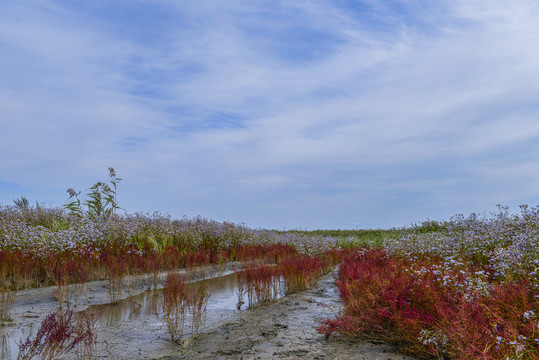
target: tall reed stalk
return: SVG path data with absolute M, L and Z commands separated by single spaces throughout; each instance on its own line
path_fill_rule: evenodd
M 80 216 L 86 216 L 91 219 L 95 219 L 104 218 L 109 219 L 115 214 L 117 209 L 121 209 L 117 200 L 117 185 L 122 179 L 117 177 L 116 172 L 113 167 L 109 167 L 109 184 L 102 182 L 97 182 L 87 190 L 90 190 L 85 194 L 86 198 L 81 201 L 79 198 L 81 191 L 75 191 L 72 187 L 67 190 L 69 197 L 64 205 L 64 208 L 74 214 Z M 83 208 L 84 204 L 87 207 L 85 212 Z

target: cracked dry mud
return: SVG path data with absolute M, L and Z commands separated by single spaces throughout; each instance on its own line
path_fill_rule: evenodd
M 410 360 L 418 358 L 398 353 L 395 348 L 387 344 L 376 344 L 366 341 L 352 342 L 334 335 L 327 340 L 315 330 L 320 319 L 334 316 L 341 306 L 335 283 L 336 270 L 319 280 L 315 287 L 309 290 L 282 298 L 276 303 L 256 308 L 240 314 L 234 319 L 223 323 L 213 329 L 186 342 L 177 355 L 158 358 L 162 360 L 199 359 L 311 359 L 326 360 L 335 359 L 380 360 Z

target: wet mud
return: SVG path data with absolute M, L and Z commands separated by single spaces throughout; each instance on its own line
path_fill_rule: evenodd
M 259 359 L 309 359 L 328 360 L 332 359 L 381 360 L 412 360 L 417 358 L 401 354 L 393 347 L 387 344 L 377 344 L 366 341 L 351 341 L 334 335 L 327 340 L 315 330 L 321 319 L 335 316 L 342 306 L 335 282 L 336 270 L 319 280 L 316 286 L 309 290 L 284 297 L 273 304 L 258 307 L 239 314 L 233 319 L 189 340 L 175 356 L 157 357 L 162 360 L 207 359 L 232 359 L 236 360 Z
M 203 281 L 210 294 L 207 308 L 206 323 L 203 333 L 193 337 L 188 325 L 185 334 L 186 341 L 181 345 L 171 340 L 162 311 L 162 290 L 146 291 L 135 291 L 128 286 L 124 290 L 121 301 L 114 305 L 109 304 L 107 280 L 88 283 L 88 297 L 78 301 L 75 311 L 85 311 L 97 315 L 97 348 L 95 354 L 97 359 L 159 359 L 163 360 L 184 359 L 346 359 L 407 360 L 416 358 L 399 354 L 392 346 L 365 342 L 352 342 L 335 335 L 327 340 L 315 330 L 320 319 L 335 316 L 342 306 L 336 288 L 335 280 L 336 270 L 320 279 L 312 289 L 285 297 L 272 304 L 247 309 L 247 303 L 238 308 L 237 282 L 232 270 L 236 263 L 192 272 L 191 278 L 214 277 Z M 0 327 L 0 359 L 16 359 L 18 352 L 17 343 L 36 332 L 40 322 L 47 314 L 58 309 L 58 302 L 53 298 L 54 287 L 22 291 L 18 294 L 12 315 L 13 321 Z M 166 274 L 161 274 L 159 288 L 163 285 Z
M 88 283 L 87 294 L 79 294 L 76 304 L 73 298 L 71 302 L 64 304 L 63 308 L 70 308 L 78 314 L 84 312 L 95 314 L 97 318 L 96 328 L 97 340 L 95 356 L 99 359 L 129 359 L 146 358 L 154 354 L 167 354 L 177 350 L 178 344 L 170 341 L 170 336 L 162 312 L 162 288 L 168 273 L 164 272 L 158 277 L 157 290 L 146 290 L 151 284 L 146 277 L 130 277 L 124 281 L 119 303 L 110 304 L 109 281 L 94 281 Z M 11 314 L 12 321 L 0 324 L 0 360 L 16 360 L 19 350 L 18 344 L 30 336 L 35 336 L 41 322 L 48 314 L 59 310 L 59 304 L 54 296 L 55 286 L 21 291 L 17 294 Z M 188 271 L 180 270 L 189 280 L 205 284 L 212 293 L 208 305 L 207 326 L 214 325 L 219 319 L 236 311 L 237 298 L 236 291 L 237 286 L 233 268 L 242 265 L 236 262 L 228 265 L 192 269 Z M 191 335 L 188 328 L 186 336 Z

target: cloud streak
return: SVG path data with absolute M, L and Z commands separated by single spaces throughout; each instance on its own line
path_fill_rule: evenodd
M 145 1 L 78 4 L 44 1 L 0 4 L 0 46 L 8 56 L 0 57 L 0 107 L 3 131 L 0 135 L 1 167 L 2 202 L 7 204 L 23 190 L 40 201 L 61 204 L 66 187 L 91 185 L 111 165 L 123 178 L 124 206 L 130 211 L 163 211 L 178 216 L 188 214 L 246 223 L 256 227 L 290 228 L 399 226 L 428 218 L 446 218 L 454 213 L 491 210 L 495 204 L 534 203 L 538 193 L 530 180 L 539 175 L 536 169 L 539 109 L 535 94 L 539 91 L 537 6 L 531 1 L 442 1 L 435 4 L 424 1 L 358 1 L 331 0 L 313 2 L 225 1 L 201 2 Z

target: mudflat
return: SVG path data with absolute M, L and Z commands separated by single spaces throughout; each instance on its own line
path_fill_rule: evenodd
M 89 311 L 99 316 L 96 329 L 97 343 L 95 355 L 100 359 L 157 359 L 161 360 L 192 359 L 314 359 L 412 360 L 417 358 L 399 353 L 396 348 L 386 344 L 373 343 L 366 341 L 351 341 L 334 334 L 328 339 L 316 331 L 320 320 L 335 316 L 342 308 L 335 279 L 337 269 L 319 279 L 311 289 L 284 297 L 273 303 L 248 309 L 245 304 L 237 310 L 237 284 L 231 269 L 241 264 L 236 263 L 202 269 L 195 278 L 215 278 L 209 283 L 211 295 L 208 306 L 206 326 L 202 333 L 193 337 L 187 332 L 186 341 L 181 345 L 171 340 L 162 313 L 162 291 L 131 290 L 127 287 L 123 289 L 121 301 L 115 305 L 109 305 L 108 281 L 95 281 L 88 283 L 87 297 L 82 294 L 74 311 Z M 0 359 L 17 359 L 18 348 L 16 343 L 35 333 L 42 319 L 49 313 L 58 310 L 58 303 L 53 296 L 55 287 L 20 291 L 17 295 L 12 314 L 13 321 L 0 326 Z M 159 279 L 159 288 L 164 284 L 166 273 L 162 273 Z
M 395 347 L 387 344 L 377 344 L 366 341 L 353 341 L 334 335 L 326 340 L 323 335 L 315 331 L 320 319 L 334 316 L 342 307 L 335 280 L 337 269 L 321 278 L 314 287 L 309 290 L 287 296 L 272 304 L 261 306 L 238 314 L 236 318 L 225 322 L 216 327 L 188 340 L 174 356 L 156 357 L 161 360 L 200 359 L 230 359 L 234 360 L 261 359 L 316 359 L 320 360 L 341 359 L 370 360 L 410 360 L 418 358 L 399 353 Z

